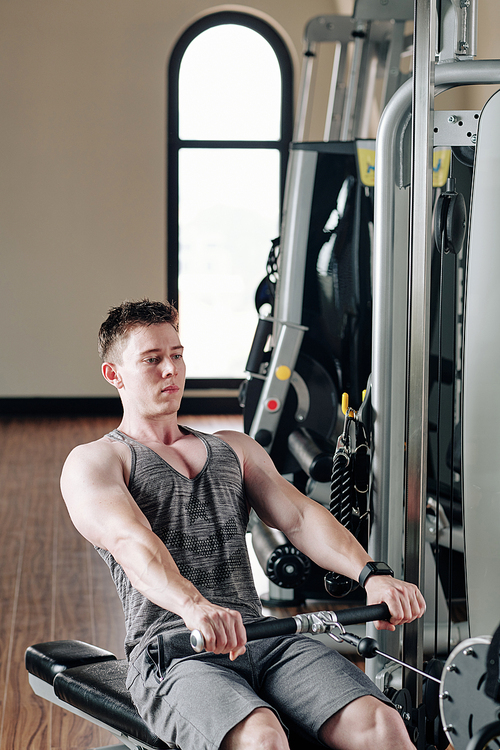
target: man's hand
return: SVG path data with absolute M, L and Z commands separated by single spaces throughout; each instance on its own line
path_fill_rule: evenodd
M 205 645 L 205 650 L 218 654 L 228 653 L 232 661 L 245 652 L 246 632 L 239 612 L 212 604 L 206 600 L 198 603 L 191 603 L 183 616 L 184 621 L 189 630 L 198 630 L 203 634 Z
M 426 608 L 425 601 L 419 589 L 413 584 L 398 580 L 386 575 L 372 575 L 366 580 L 365 588 L 367 595 L 367 604 L 376 604 L 384 602 L 388 605 L 391 616 L 390 622 L 382 621 L 377 621 L 374 626 L 380 630 L 389 630 L 394 631 L 397 625 L 410 622 L 422 616 Z

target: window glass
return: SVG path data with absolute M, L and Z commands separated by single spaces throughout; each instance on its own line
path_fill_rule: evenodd
M 236 24 L 222 24 L 203 31 L 189 45 L 182 59 L 179 76 L 179 137 L 184 140 L 276 140 L 280 139 L 281 77 L 278 59 L 271 45 L 257 32 L 247 27 Z
M 249 14 L 232 11 L 219 11 L 200 19 L 185 31 L 172 52 L 169 68 L 168 121 L 168 297 L 179 305 L 180 333 L 185 348 L 188 379 L 209 379 L 224 388 L 225 381 L 242 378 L 258 319 L 254 301 L 256 289 L 266 274 L 266 264 L 272 241 L 278 234 L 288 148 L 292 137 L 292 69 L 290 57 L 283 41 L 267 23 Z
M 180 149 L 179 158 L 179 258 L 178 299 L 180 314 L 180 337 L 186 349 L 187 375 L 192 378 L 242 378 L 257 321 L 254 299 L 256 288 L 264 275 L 271 241 L 279 232 L 279 151 L 271 149 L 197 149 Z

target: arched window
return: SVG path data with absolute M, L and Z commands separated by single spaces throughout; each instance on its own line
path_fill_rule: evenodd
M 181 338 L 186 348 L 189 387 L 204 385 L 234 387 L 241 381 L 257 320 L 253 299 L 256 289 L 264 274 L 272 239 L 278 235 L 289 143 L 292 137 L 292 66 L 287 48 L 275 30 L 261 19 L 243 13 L 219 12 L 203 18 L 191 26 L 179 40 L 172 54 L 169 67 L 168 114 L 168 298 L 179 305 Z

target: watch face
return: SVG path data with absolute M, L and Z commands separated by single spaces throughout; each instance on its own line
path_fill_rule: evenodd
M 359 583 L 363 588 L 367 579 L 372 575 L 386 575 L 393 576 L 394 572 L 388 564 L 384 562 L 373 562 L 371 561 L 366 564 L 359 577 Z
M 374 573 L 392 573 L 392 570 L 388 564 L 384 562 L 376 562 L 374 563 L 369 563 L 369 567 L 373 570 Z

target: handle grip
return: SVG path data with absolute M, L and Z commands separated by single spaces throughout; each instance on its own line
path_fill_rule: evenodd
M 385 621 L 389 621 L 392 616 L 386 603 L 379 604 L 371 605 L 342 610 L 336 612 L 336 617 L 338 622 L 343 625 L 350 625 L 370 622 L 378 620 Z
M 294 617 L 253 622 L 249 623 L 245 627 L 248 641 L 282 635 L 310 632 L 320 632 L 313 628 L 315 612 L 310 615 L 298 615 Z M 318 614 L 325 614 L 330 622 L 337 622 L 345 626 L 377 620 L 390 620 L 391 615 L 387 603 L 372 605 L 343 610 L 335 612 L 331 611 Z M 198 653 L 204 651 L 204 641 L 203 634 L 198 630 L 193 630 L 190 636 L 190 642 L 193 649 Z

